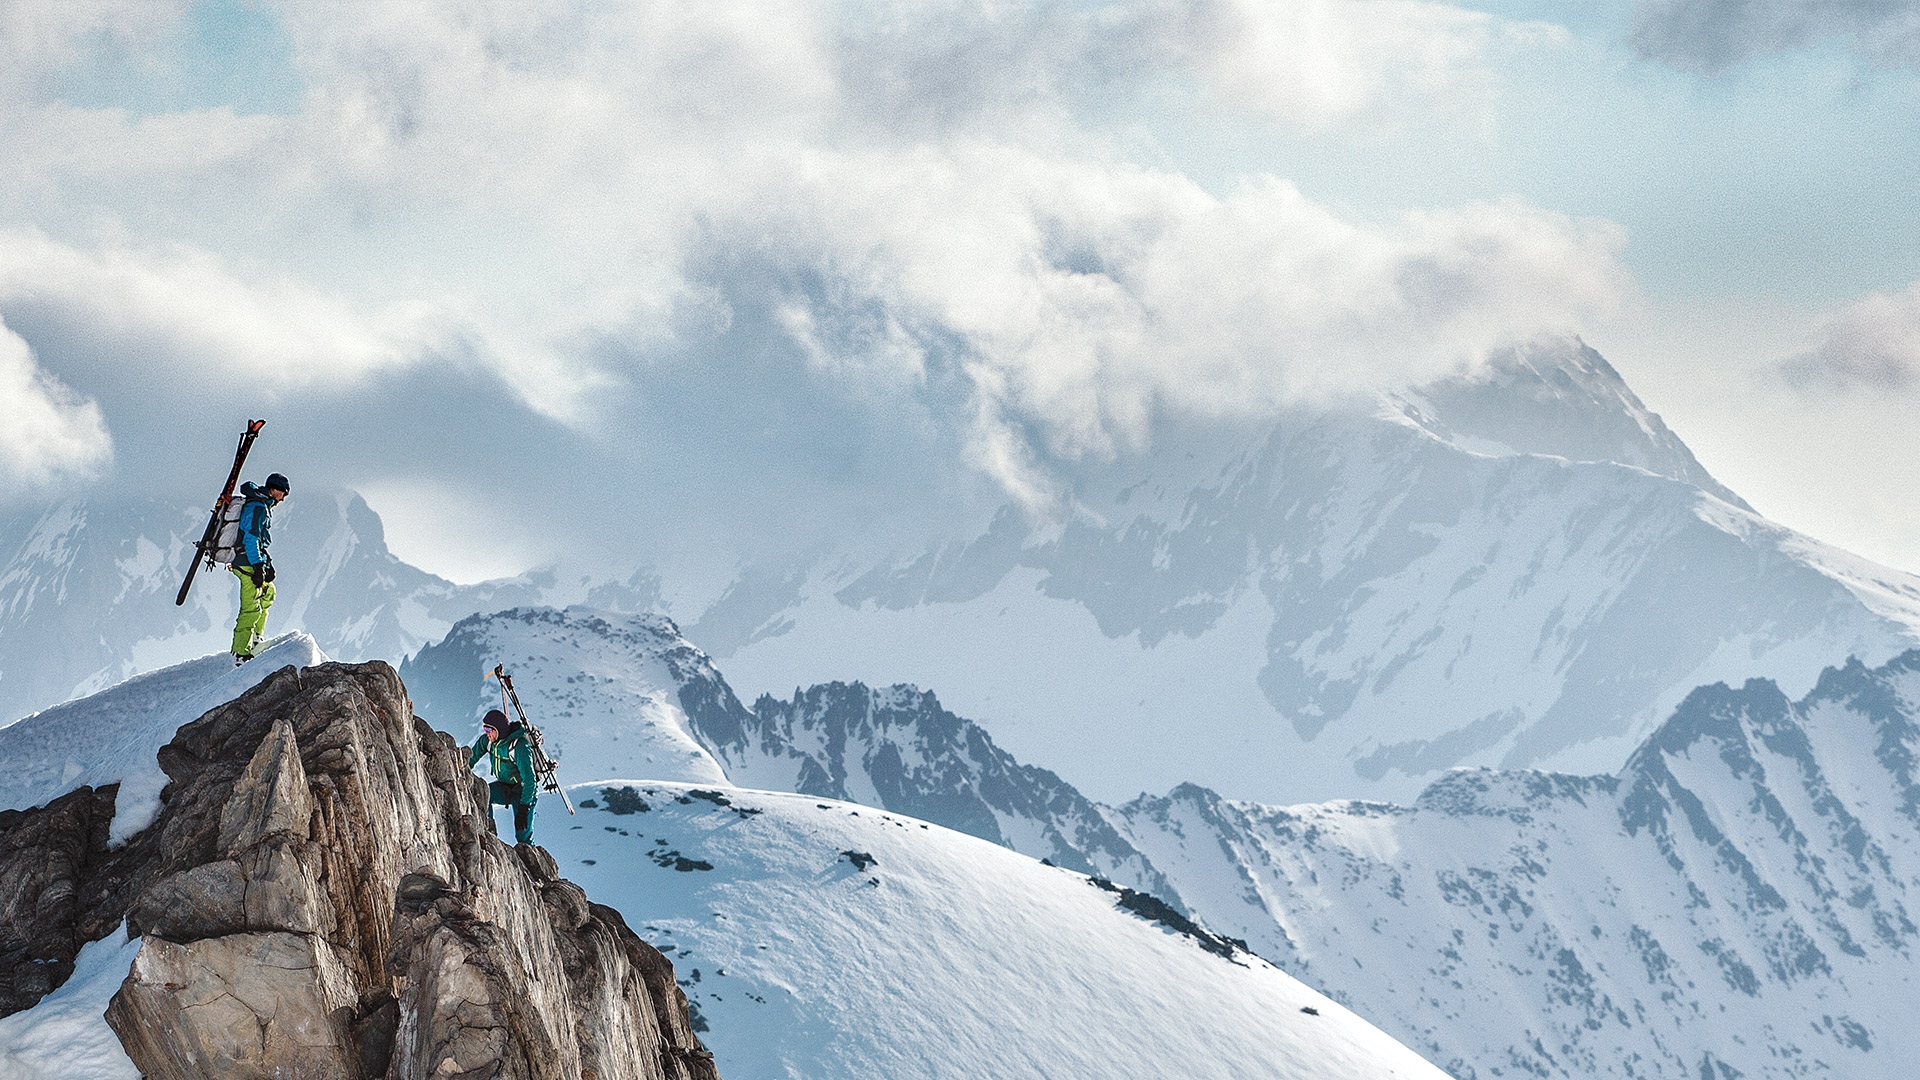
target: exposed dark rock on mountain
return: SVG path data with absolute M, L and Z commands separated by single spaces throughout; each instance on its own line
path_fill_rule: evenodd
M 117 854 L 104 851 L 112 793 L 81 791 L 46 807 L 0 820 L 0 882 L 8 887 L 0 933 L 69 966 L 80 942 L 109 932 L 122 919 L 145 941 L 106 1018 L 147 1077 L 460 1077 L 708 1080 L 715 1069 L 693 1033 L 668 960 L 634 935 L 615 911 L 589 902 L 538 847 L 509 848 L 493 836 L 482 784 L 466 770 L 462 748 L 418 720 L 392 667 L 377 663 L 282 669 L 240 698 L 185 726 L 160 755 L 169 780 L 158 819 Z M 25 912 L 12 885 L 50 882 L 36 911 Z M 9 962 L 15 994 L 32 989 Z
M 0 1017 L 28 1008 L 70 976 L 81 945 L 105 935 L 117 925 L 118 918 L 102 923 L 87 886 L 100 879 L 101 866 L 107 861 L 106 840 L 114 809 L 115 785 L 98 790 L 84 786 L 32 812 L 0 811 Z
M 976 724 L 943 708 L 934 693 L 901 684 L 876 690 L 859 683 L 834 682 L 796 691 L 790 702 L 764 694 L 749 713 L 703 655 L 681 672 L 680 700 L 696 734 L 737 784 L 865 803 L 930 821 L 1093 875 L 1123 869 L 1149 889 L 1166 887 L 1155 871 L 1082 794 L 1051 771 L 1019 763 Z

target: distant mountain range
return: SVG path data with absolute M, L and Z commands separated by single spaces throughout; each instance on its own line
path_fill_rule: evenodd
M 653 763 L 667 779 L 725 773 L 727 782 L 858 802 L 931 821 L 1142 890 L 1343 1002 L 1459 1077 L 1895 1077 L 1920 1047 L 1911 1024 L 1920 865 L 1920 650 L 1873 669 L 1856 662 L 1829 671 L 1797 702 L 1766 680 L 1696 689 L 1616 773 L 1589 776 L 1466 768 L 1443 775 L 1411 806 L 1355 801 L 1281 807 L 1224 798 L 1196 784 L 1114 806 L 1094 802 L 1049 771 L 1022 764 L 924 690 L 831 683 L 743 706 L 709 660 L 661 617 L 526 608 L 466 620 L 404 670 L 420 711 L 457 730 L 490 701 L 476 655 L 526 664 L 522 690 L 572 776 L 616 767 L 628 744 L 697 745 L 699 753 Z M 600 726 L 614 714 L 663 729 L 650 735 Z
M 230 647 L 237 589 L 224 569 L 200 576 L 185 607 L 172 604 L 194 543 L 205 526 L 207 511 L 147 498 L 113 501 L 95 498 L 69 500 L 38 512 L 0 519 L 0 680 L 0 723 L 183 660 Z M 467 587 L 454 584 L 402 562 L 386 549 L 381 521 L 358 494 L 316 491 L 277 508 L 274 547 L 279 598 L 270 615 L 269 634 L 296 627 L 311 633 L 331 655 L 348 659 L 403 656 L 444 635 L 453 622 L 476 611 L 552 600 L 554 583 L 549 573 Z
M 1164 442 L 1146 465 L 1120 464 L 1080 481 L 1071 520 L 1038 526 L 1009 506 L 985 531 L 875 567 L 829 555 L 807 565 L 751 569 L 687 630 L 744 688 L 778 693 L 825 678 L 931 686 L 1024 759 L 1049 762 L 1087 791 L 1112 800 L 1190 780 L 1266 802 L 1360 796 L 1409 800 L 1445 768 L 1466 764 L 1613 771 L 1694 686 L 1763 673 L 1801 694 L 1828 664 L 1852 655 L 1876 664 L 1920 642 L 1920 579 L 1852 556 L 1768 522 L 1714 479 L 1596 352 L 1573 339 L 1544 341 L 1498 356 L 1488 367 L 1359 409 L 1298 411 L 1255 442 Z
M 605 955 L 530 929 L 521 916 L 551 911 L 554 927 L 626 925 L 673 960 L 646 977 L 677 978 L 690 1018 L 725 1077 L 922 1080 L 958 1076 L 1126 1080 L 1143 1075 L 1274 1080 L 1441 1080 L 1440 1071 L 1346 1008 L 1144 896 L 903 815 L 819 797 L 621 777 L 636 736 L 656 751 L 684 737 L 672 687 L 731 693 L 664 619 L 524 609 L 460 626 L 447 646 L 423 652 L 445 691 L 478 702 L 478 669 L 461 650 L 483 644 L 515 662 L 556 747 L 564 741 L 578 816 L 544 798 L 535 833 L 569 883 L 532 895 L 484 884 L 412 907 L 405 881 L 385 903 L 341 885 L 360 918 L 393 920 L 391 964 L 423 940 L 436 966 L 415 965 L 410 999 L 445 1009 L 422 1043 L 481 1072 L 502 1042 L 444 1040 L 449 1021 L 497 1031 L 505 1014 L 517 1048 L 541 1046 L 534 1009 L 607 1002 L 592 991 L 622 984 Z M 120 787 L 84 798 L 112 810 L 111 835 L 139 852 L 183 850 L 215 861 L 159 878 L 181 930 L 201 934 L 227 917 L 244 926 L 336 900 L 337 862 L 322 879 L 297 869 L 338 853 L 342 833 L 307 847 L 283 823 L 420 823 L 403 778 L 426 790 L 428 773 L 378 734 L 410 731 L 425 749 L 436 736 L 394 715 L 394 698 L 363 689 L 393 684 L 385 665 L 324 672 L 312 638 L 293 633 L 238 670 L 217 654 L 166 668 L 0 728 L 0 769 L 25 779 L 37 803 L 87 783 Z M 137 981 L 198 1008 L 224 971 L 204 936 L 171 947 L 189 958 L 141 967 L 117 930 L 102 926 L 47 993 L 17 985 L 12 1015 L 0 1016 L 0 1075 L 21 1080 L 133 1080 L 139 1073 L 102 1014 L 134 964 Z M 158 754 L 177 772 L 237 730 L 276 721 L 297 750 L 270 759 L 271 741 L 234 756 L 259 768 L 210 798 L 221 830 L 251 809 L 282 824 L 274 860 L 219 858 L 206 812 L 181 825 L 181 787 L 161 811 Z M 246 1005 L 207 1014 L 215 1069 L 268 1039 L 252 1016 L 298 1015 L 303 980 L 347 982 L 345 965 L 300 964 L 291 945 L 368 937 L 286 931 L 266 976 L 235 980 Z M 87 831 L 71 799 L 50 812 L 0 813 L 0 879 L 72 883 L 77 855 L 47 840 Z M 0 954 L 42 978 L 49 939 L 75 933 L 72 896 L 27 893 L 0 922 Z M 415 845 L 387 833 L 361 853 L 394 861 L 384 871 L 458 863 L 472 851 L 452 830 Z M 571 984 L 524 983 L 499 998 L 502 940 L 572 977 Z M 211 938 L 256 961 L 275 934 L 249 931 Z M 409 937 L 425 909 L 458 918 L 459 930 Z M 655 1042 L 626 1040 L 629 1064 L 669 1060 Z M 698 771 L 713 764 L 698 747 L 668 767 Z M 590 1008 L 576 1024 L 580 1043 L 606 1013 Z M 366 1046 L 380 1029 L 362 1019 L 349 1046 Z M 546 855 L 526 851 L 511 864 L 554 869 Z M 175 730 L 212 709 L 195 742 Z M 260 865 L 281 876 L 243 878 L 244 890 L 223 885 Z M 403 1048 L 413 1012 L 383 1036 Z M 313 726 L 249 713 L 281 707 Z M 459 702 L 425 705 L 416 708 L 459 718 Z M 335 1016 L 343 1039 L 357 1009 L 348 1003 Z M 326 1031 L 294 1046 L 335 1049 Z M 365 805 L 377 812 L 357 820 L 338 808 Z M 269 689 L 222 708 L 264 678 Z M 309 774 L 302 762 L 327 762 L 338 772 Z M 609 727 L 605 704 L 634 719 Z M 364 789 L 399 796 L 364 805 Z M 393 787 L 353 784 L 370 772 Z M 354 793 L 329 803 L 309 791 Z M 581 658 L 597 666 L 565 674 Z
M 1082 468 L 1066 518 L 1041 522 L 1008 505 L 978 532 L 874 563 L 855 544 L 796 563 L 750 563 L 704 611 L 679 613 L 688 633 L 754 696 L 830 681 L 930 686 L 1022 760 L 1046 762 L 1085 793 L 1111 802 L 1193 781 L 1234 797 L 1279 802 L 1358 796 L 1409 801 L 1445 769 L 1459 765 L 1614 771 L 1695 685 L 1762 674 L 1801 695 L 1826 665 L 1852 655 L 1875 665 L 1920 642 L 1920 578 L 1869 563 L 1763 520 L 1713 478 L 1599 355 L 1573 339 L 1549 339 L 1500 355 L 1484 368 L 1358 407 L 1299 409 L 1257 438 L 1225 431 L 1168 436 L 1150 457 Z M 0 521 L 0 711 L 8 718 L 226 644 L 233 588 L 223 576 L 202 584 L 185 610 L 169 602 L 205 509 L 99 496 Z M 289 500 L 275 529 L 282 590 L 271 628 L 302 628 L 340 658 L 407 657 L 467 615 L 516 605 L 577 603 L 626 612 L 658 606 L 663 584 L 645 568 L 624 581 L 560 580 L 553 571 L 462 587 L 410 566 L 387 551 L 378 518 L 356 494 L 341 492 Z

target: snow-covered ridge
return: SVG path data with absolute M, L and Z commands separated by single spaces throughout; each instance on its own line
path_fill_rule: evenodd
M 1506 1067 L 1551 1077 L 1740 1076 L 1898 1077 L 1920 1049 L 1910 1014 L 1920 893 L 1920 652 L 1910 652 L 1874 670 L 1856 661 L 1825 673 L 1812 693 L 1795 702 L 1767 679 L 1699 688 L 1614 776 L 1461 770 L 1439 781 L 1410 809 L 1338 803 L 1281 808 L 1235 801 L 1192 786 L 1113 810 L 1113 822 L 1174 884 L 1188 909 L 1367 1015 L 1459 1076 L 1489 1076 Z
M 306 667 L 328 660 L 311 637 L 294 631 L 274 639 L 255 659 L 236 669 L 229 653 L 220 652 L 139 676 L 85 698 L 47 709 L 0 728 L 0 764 L 10 780 L 0 794 L 0 810 L 39 806 L 81 786 L 99 787 L 120 783 L 111 838 L 117 844 L 146 826 L 159 808 L 159 796 L 166 779 L 155 758 L 158 749 L 172 739 L 177 729 L 244 692 L 273 672 L 287 666 Z
M 398 667 L 419 715 L 467 742 L 479 736 L 481 715 L 502 705 L 499 685 L 487 676 L 499 664 L 514 681 L 524 706 L 546 734 L 547 751 L 564 764 L 570 777 L 576 764 L 602 774 L 725 784 L 727 776 L 699 737 L 682 703 L 687 694 L 720 682 L 705 656 L 686 642 L 670 619 L 658 614 L 629 615 L 577 607 L 562 610 L 529 607 L 464 618 L 439 642 L 425 647 Z
M 1413 390 L 1387 396 L 1391 409 L 1429 433 L 1462 449 L 1499 456 L 1532 453 L 1579 461 L 1618 463 L 1689 484 L 1744 510 L 1752 508 L 1712 477 L 1658 415 L 1647 408 L 1599 353 L 1576 338 L 1546 337 L 1505 350 L 1471 373 L 1443 379 Z
M 400 669 L 421 715 L 464 738 L 476 731 L 479 714 L 500 704 L 498 686 L 484 677 L 494 663 L 504 664 L 567 777 L 579 769 L 785 791 L 864 803 L 939 824 L 1082 872 L 1123 877 L 1130 883 L 1164 895 L 1163 883 L 1087 798 L 1050 771 L 1018 763 L 979 727 L 944 709 L 934 694 L 903 685 L 877 689 L 840 682 L 796 690 L 790 702 L 766 696 L 745 708 L 707 655 L 686 639 L 670 618 L 657 614 L 625 614 L 577 607 L 521 608 L 463 619 L 441 643 L 426 646 Z
M 754 567 L 689 632 L 748 694 L 829 680 L 927 685 L 1024 760 L 1046 762 L 1088 793 L 1111 800 L 1189 780 L 1265 802 L 1362 796 L 1408 802 L 1445 769 L 1460 765 L 1612 772 L 1694 686 L 1761 673 L 1802 694 L 1836 656 L 1880 662 L 1920 642 L 1920 579 L 1835 550 L 1759 518 L 1713 478 L 1595 352 L 1572 340 L 1518 349 L 1478 373 L 1441 381 L 1367 411 L 1296 413 L 1257 439 L 1167 446 L 1151 461 L 1088 474 L 1074 490 L 1079 513 L 1066 523 L 1032 523 L 1010 508 L 981 530 L 872 566 L 827 559 L 778 572 Z
M 624 911 L 634 928 L 673 959 L 724 1077 L 785 1076 L 815 1080 L 846 1077 L 1131 1080 L 1144 1076 L 1292 1080 L 1442 1078 L 1442 1073 L 1347 1010 L 1251 955 L 1226 958 L 1117 906 L 1117 896 L 1082 876 L 913 818 L 812 796 L 610 779 L 575 786 L 581 819 L 547 841 L 565 873 Z
M 1083 867 L 1155 895 L 1352 1007 L 1460 1077 L 1504 1075 L 1511 1067 L 1542 1076 L 1698 1076 L 1702 1062 L 1756 1076 L 1892 1076 L 1913 1051 L 1902 1018 L 1914 978 L 1913 885 L 1920 877 L 1920 651 L 1873 670 L 1857 662 L 1825 673 L 1812 694 L 1795 702 L 1766 680 L 1697 689 L 1616 773 L 1585 775 L 1469 768 L 1447 772 L 1410 805 L 1350 800 L 1280 807 L 1227 798 L 1194 783 L 1111 807 L 1092 802 L 1052 772 L 1023 765 L 924 690 L 828 683 L 742 707 L 715 667 L 666 621 L 572 611 L 541 616 L 551 633 L 532 644 L 555 677 L 570 663 L 599 663 L 603 653 L 576 638 L 597 622 L 655 634 L 648 647 L 682 657 L 660 692 L 682 699 L 687 726 L 734 779 L 863 802 L 891 814 L 940 815 L 953 827 L 1032 855 Z M 676 841 L 665 850 L 706 858 Z

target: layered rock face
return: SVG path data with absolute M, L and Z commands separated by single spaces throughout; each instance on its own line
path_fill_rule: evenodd
M 185 726 L 160 755 L 170 781 L 159 818 L 120 855 L 96 859 L 105 880 L 80 884 L 77 893 L 104 898 L 67 922 L 96 927 L 120 908 L 143 945 L 106 1018 L 146 1077 L 404 1078 L 459 1077 L 702 1080 L 715 1077 L 711 1059 L 694 1036 L 668 960 L 630 932 L 616 911 L 590 903 L 539 848 L 510 848 L 493 836 L 482 783 L 467 771 L 463 749 L 416 718 L 394 669 L 377 663 L 283 669 L 240 698 Z
M 104 922 L 94 885 L 105 878 L 101 871 L 110 860 L 106 847 L 117 784 L 99 790 L 81 787 L 33 811 L 0 810 L 0 1017 L 28 1008 L 71 975 L 75 956 L 84 943 L 102 937 L 117 925 L 118 915 Z

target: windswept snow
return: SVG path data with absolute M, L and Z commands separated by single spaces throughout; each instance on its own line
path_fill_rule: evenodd
M 1234 1080 L 1442 1080 L 1444 1074 L 1347 1010 L 1248 953 L 1225 958 L 1116 906 L 1116 896 L 1077 873 L 1049 866 L 981 840 L 869 807 L 781 793 L 612 780 L 574 786 L 580 817 L 543 820 L 543 842 L 592 898 L 622 910 L 632 927 L 671 956 L 723 1077 L 840 1080 L 845 1077 L 1130 1080 L 1145 1077 Z
M 0 1080 L 142 1080 L 103 1016 L 108 1003 L 123 982 L 140 947 L 139 939 L 129 941 L 123 927 L 107 937 L 83 947 L 76 959 L 74 972 L 68 981 L 33 1008 L 0 1019 Z
M 724 1076 L 838 1080 L 845 1076 L 1124 1079 L 1148 1075 L 1245 1080 L 1440 1080 L 1444 1074 L 1358 1017 L 1253 955 L 1188 936 L 1125 909 L 1120 889 L 917 819 L 817 797 L 638 779 L 577 783 L 578 818 L 547 808 L 538 834 L 566 872 L 672 956 Z M 82 782 L 137 782 L 136 759 L 150 759 L 176 728 L 286 662 L 322 660 L 311 640 L 296 634 L 240 670 L 215 668 L 217 657 L 178 666 L 0 729 L 0 764 L 23 766 L 50 795 Z M 73 979 L 34 1008 L 0 1022 L 0 1057 L 7 1079 L 123 1080 L 133 1073 L 99 1015 L 131 961 L 133 947 L 117 935 L 86 947 Z M 674 687 L 703 684 L 705 658 L 678 641 L 667 622 L 628 625 L 632 640 L 602 620 L 594 632 L 611 636 L 608 656 L 644 638 L 670 647 L 641 654 L 654 668 L 629 668 L 625 692 L 660 701 Z M 519 657 L 558 737 L 608 718 L 582 706 L 593 698 L 548 694 L 536 665 L 556 650 Z M 575 772 L 590 775 L 617 760 L 592 752 L 573 757 Z M 654 708 L 630 723 L 683 728 L 670 710 Z M 534 612 L 525 624 L 552 627 L 549 613 Z
M 119 845 L 150 823 L 159 810 L 159 794 L 167 779 L 156 761 L 157 750 L 171 740 L 178 728 L 245 692 L 274 671 L 289 665 L 303 667 L 327 661 L 311 637 L 295 632 L 280 636 L 249 663 L 235 668 L 230 653 L 217 653 L 140 676 L 95 695 L 52 707 L 0 729 L 0 759 L 10 779 L 0 797 L 0 809 L 21 809 L 42 805 L 75 788 L 120 783 L 110 841 Z
M 544 731 L 547 752 L 559 761 L 562 783 L 578 779 L 582 769 L 598 775 L 642 776 L 702 783 L 726 783 L 721 767 L 694 736 L 679 695 L 684 683 L 703 678 L 717 679 L 705 657 L 681 638 L 671 621 L 660 615 L 625 615 L 576 607 L 561 611 L 550 608 L 522 608 L 461 620 L 440 644 L 427 646 L 399 668 L 419 715 L 466 743 L 480 735 L 480 719 L 488 709 L 502 707 L 499 684 L 486 678 L 496 665 L 504 665 L 533 723 Z

